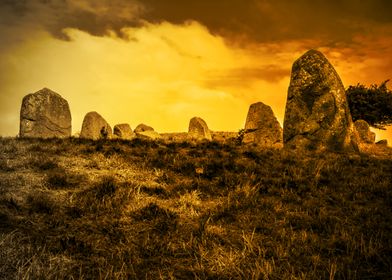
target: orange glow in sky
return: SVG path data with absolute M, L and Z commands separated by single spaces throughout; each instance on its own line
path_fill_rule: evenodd
M 150 15 L 137 24 L 131 24 L 132 20 L 159 3 L 149 0 L 150 6 L 143 6 L 137 1 L 127 1 L 135 4 L 127 6 L 126 1 L 116 0 L 112 6 L 107 1 L 94 5 L 92 1 L 69 1 L 68 13 L 94 14 L 96 25 L 111 22 L 113 29 L 106 25 L 103 34 L 86 23 L 77 24 L 73 22 L 61 27 L 61 37 L 54 30 L 56 19 L 46 19 L 46 9 L 61 9 L 54 5 L 48 8 L 41 3 L 31 6 L 45 21 L 37 22 L 27 15 L 25 24 L 6 24 L 7 18 L 12 23 L 14 10 L 9 7 L 0 25 L 0 35 L 7 40 L 0 44 L 0 136 L 14 136 L 18 133 L 20 104 L 24 95 L 47 87 L 59 93 L 69 102 L 73 120 L 73 133 L 80 131 L 82 121 L 85 114 L 90 111 L 97 111 L 113 126 L 119 123 L 129 123 L 133 129 L 140 123 L 146 123 L 159 132 L 182 132 L 187 130 L 189 120 L 196 115 L 205 119 L 211 130 L 219 131 L 237 131 L 244 126 L 246 115 L 250 104 L 260 101 L 270 105 L 282 125 L 292 62 L 310 48 L 319 49 L 328 57 L 342 78 L 344 85 L 380 83 L 392 77 L 392 24 L 368 21 L 369 26 L 356 32 L 347 33 L 347 37 L 328 37 L 332 26 L 320 26 L 326 30 L 312 30 L 300 36 L 292 36 L 289 31 L 291 24 L 276 27 L 270 33 L 281 34 L 281 38 L 275 38 L 266 33 L 255 34 L 238 31 L 237 25 L 219 27 L 211 17 L 198 19 L 196 14 L 184 19 L 175 17 L 170 12 L 182 13 L 182 10 L 170 10 L 164 15 Z M 272 25 L 275 16 L 279 20 L 273 1 L 256 1 L 260 12 L 270 12 Z M 377 131 L 377 139 L 388 138 L 392 143 L 392 128 L 387 131 Z M 245 8 L 236 12 L 242 15 L 238 20 L 240 26 L 250 12 Z M 117 11 L 116 21 L 106 19 L 111 11 Z M 233 9 L 242 4 L 238 1 L 232 1 Z M 347 26 L 354 26 L 359 23 L 353 20 Z M 310 17 L 307 21 L 318 21 L 317 17 Z M 253 15 L 249 15 L 250 20 L 256 20 Z M 249 27 L 258 26 L 250 22 Z M 166 1 L 175 5 L 174 0 Z

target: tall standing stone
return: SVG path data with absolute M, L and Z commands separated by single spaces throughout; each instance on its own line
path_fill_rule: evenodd
M 293 64 L 285 114 L 283 136 L 285 147 L 302 148 L 313 150 L 348 151 L 358 151 L 358 135 L 355 130 L 352 120 L 348 105 L 344 87 L 340 78 L 331 64 L 321 52 L 314 50 L 310 50 L 301 57 Z
M 93 139 L 93 140 L 104 139 L 110 139 L 112 136 L 112 130 L 110 126 L 102 116 L 96 112 L 88 112 L 84 118 L 80 135 L 80 138 Z
M 249 109 L 245 125 L 245 134 L 243 139 L 243 143 L 253 143 L 257 144 L 261 146 L 272 146 L 276 144 L 282 144 L 283 140 L 282 129 L 272 110 L 270 106 L 266 105 L 261 102 L 257 102 L 259 103 L 252 104 Z
M 20 114 L 20 137 L 33 137 L 46 138 L 57 137 L 62 138 L 71 136 L 71 115 L 69 106 L 67 101 L 57 93 L 47 88 L 43 88 L 43 89 L 34 93 L 26 95 L 23 99 Z
M 188 134 L 191 138 L 199 139 L 199 140 L 203 139 L 212 140 L 211 132 L 210 131 L 205 121 L 199 117 L 195 117 L 190 120 Z
M 113 130 L 114 136 L 115 134 L 118 138 L 123 139 L 129 140 L 135 137 L 135 133 L 132 130 L 129 124 L 118 124 L 114 126 Z

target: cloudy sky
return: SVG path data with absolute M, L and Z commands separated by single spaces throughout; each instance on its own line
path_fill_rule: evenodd
M 0 0 L 0 136 L 14 136 L 18 133 L 20 104 L 24 95 L 47 87 L 61 94 L 70 104 L 73 121 L 73 132 L 79 132 L 84 115 L 90 111 L 98 111 L 112 126 L 118 123 L 130 123 L 133 128 L 140 123 L 151 125 L 159 132 L 186 131 L 190 117 L 199 116 L 205 119 L 212 130 L 235 131 L 243 127 L 249 105 L 259 100 L 271 106 L 282 124 L 292 62 L 310 48 L 321 50 L 336 68 L 346 86 L 360 83 L 368 85 L 392 78 L 392 1 L 384 0 L 139 0 Z M 392 130 L 378 132 L 378 139 L 388 137 L 392 142 Z

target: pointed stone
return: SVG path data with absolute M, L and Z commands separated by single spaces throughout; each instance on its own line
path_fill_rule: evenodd
M 271 108 L 271 107 L 261 102 L 257 102 L 259 103 L 252 104 L 249 109 L 245 125 L 245 134 L 243 139 L 243 143 L 254 143 L 261 146 L 272 146 L 276 144 L 282 144 L 283 142 L 282 129 Z
M 284 123 L 283 138 L 285 147 L 294 148 L 304 148 L 309 150 L 350 151 L 358 151 L 358 135 L 354 127 L 348 105 L 344 87 L 342 81 L 332 65 L 321 52 L 314 50 L 310 50 L 302 56 L 293 64 L 291 78 L 286 106 Z
M 189 124 L 188 135 L 192 138 L 200 140 L 204 139 L 211 140 L 212 140 L 212 138 L 211 133 L 205 121 L 199 117 L 195 117 L 191 119 Z

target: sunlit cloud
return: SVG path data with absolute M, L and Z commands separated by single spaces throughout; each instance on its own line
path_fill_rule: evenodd
M 345 0 L 333 5 L 319 1 L 274 1 L 266 0 L 238 1 L 212 1 L 205 4 L 193 0 L 181 3 L 177 0 L 113 1 L 72 0 L 68 1 L 53 0 L 45 1 L 36 0 L 19 2 L 0 0 L 0 34 L 2 38 L 0 45 L 0 135 L 16 135 L 18 131 L 19 108 L 21 100 L 25 94 L 48 87 L 62 94 L 70 103 L 73 116 L 73 132 L 79 131 L 84 114 L 94 109 L 102 114 L 112 125 L 122 122 L 128 122 L 134 127 L 141 122 L 150 124 L 158 131 L 186 131 L 189 119 L 194 116 L 203 117 L 212 129 L 235 131 L 243 127 L 249 105 L 261 101 L 271 106 L 278 119 L 282 123 L 292 63 L 303 53 L 310 48 L 320 49 L 336 68 L 345 86 L 361 83 L 367 85 L 381 82 L 392 77 L 392 24 L 385 11 L 390 3 L 382 0 L 356 2 L 352 0 Z M 391 132 L 377 132 L 378 137 L 388 137 L 392 140 Z
M 261 77 L 263 64 L 249 57 L 252 53 L 229 47 L 221 37 L 213 35 L 203 26 L 196 22 L 189 22 L 182 25 L 175 25 L 168 23 L 148 24 L 141 28 L 124 28 L 122 37 L 112 34 L 105 36 L 93 36 L 85 32 L 73 29 L 63 30 L 70 40 L 65 41 L 54 38 L 44 31 L 37 33 L 23 44 L 2 55 L 1 70 L 5 75 L 5 95 L 18 97 L 13 100 L 13 110 L 8 114 L 15 114 L 23 95 L 46 86 L 62 94 L 70 103 L 73 114 L 73 126 L 75 132 L 80 126 L 85 113 L 92 110 L 97 110 L 113 124 L 120 122 L 128 122 L 135 126 L 141 122 L 149 123 L 159 131 L 186 131 L 188 120 L 194 116 L 201 116 L 207 120 L 212 128 L 220 130 L 237 130 L 243 126 L 248 103 L 264 87 L 269 85 L 268 80 L 258 90 L 257 80 L 264 80 L 248 69 L 258 69 Z M 243 93 L 242 85 L 238 82 L 227 85 L 227 78 L 223 77 L 230 72 L 229 78 L 250 85 L 245 89 L 255 91 L 247 96 Z M 18 133 L 15 126 L 11 131 L 11 124 L 3 124 L 14 134 Z M 220 80 L 213 86 L 207 81 Z M 270 70 L 271 65 L 267 64 L 266 72 Z

